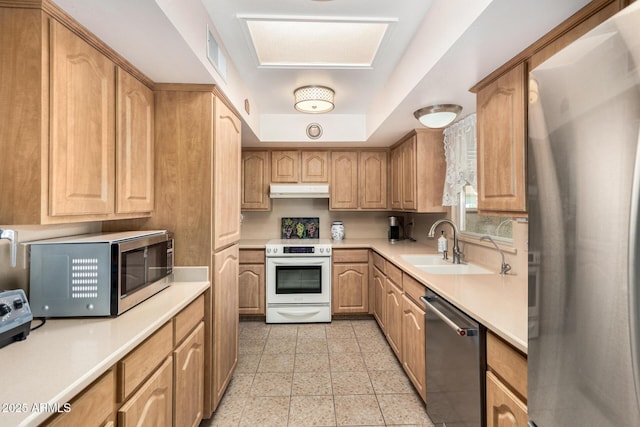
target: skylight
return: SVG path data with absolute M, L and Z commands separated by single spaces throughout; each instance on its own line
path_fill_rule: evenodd
M 356 68 L 371 67 L 389 25 L 389 21 L 351 21 L 311 19 L 244 18 L 260 66 L 279 68 L 315 68 L 319 67 L 336 68 Z

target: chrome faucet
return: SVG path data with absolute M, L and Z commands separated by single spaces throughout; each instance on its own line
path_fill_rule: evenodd
M 5 239 L 10 241 L 10 248 L 11 266 L 16 268 L 17 260 L 17 232 L 13 230 L 9 229 L 0 229 L 0 240 Z
M 491 236 L 485 235 L 484 235 L 480 238 L 481 242 L 483 240 L 488 240 L 492 242 L 496 249 L 500 253 L 502 260 L 500 274 L 504 276 L 507 272 L 511 270 L 511 266 L 505 261 L 505 257 L 503 252 Z
M 458 235 L 459 232 L 455 223 L 448 219 L 442 219 L 435 222 L 431 227 L 428 233 L 429 238 L 435 238 L 435 231 L 437 226 L 443 223 L 447 223 L 452 227 L 453 231 L 453 238 L 454 242 L 453 253 L 453 264 L 460 264 L 461 260 L 465 255 L 459 250 Z

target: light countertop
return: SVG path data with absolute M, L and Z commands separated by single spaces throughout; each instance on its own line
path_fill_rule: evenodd
M 402 259 L 400 255 L 413 254 L 436 254 L 433 248 L 417 242 L 403 241 L 392 244 L 386 239 L 346 239 L 342 241 L 332 241 L 332 249 L 368 248 L 374 250 L 426 286 L 443 297 L 521 351 L 527 353 L 528 313 L 528 288 L 526 275 L 499 275 L 496 266 L 482 266 L 496 271 L 496 275 L 433 275 L 420 270 Z M 267 240 L 252 239 L 240 241 L 240 249 L 263 249 Z
M 116 318 L 48 319 L 43 327 L 31 332 L 25 341 L 15 342 L 0 350 L 0 376 L 3 386 L 0 392 L 0 426 L 35 426 L 47 419 L 53 413 L 33 411 L 34 404 L 58 404 L 62 406 L 98 378 L 119 360 L 147 338 L 205 291 L 209 287 L 207 267 L 185 268 L 178 267 L 174 276 L 174 281 L 169 287 Z M 34 320 L 31 327 L 37 325 L 40 321 Z

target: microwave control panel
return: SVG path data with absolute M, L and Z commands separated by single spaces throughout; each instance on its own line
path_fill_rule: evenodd
M 15 341 L 20 341 L 26 339 L 29 334 L 33 317 L 25 294 L 22 289 L 3 291 L 0 292 L 0 348 L 5 346 Z

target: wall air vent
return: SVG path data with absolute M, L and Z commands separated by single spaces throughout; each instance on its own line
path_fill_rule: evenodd
M 220 76 L 226 81 L 227 79 L 227 60 L 224 54 L 217 41 L 207 26 L 207 56 L 209 60 L 212 64 Z

